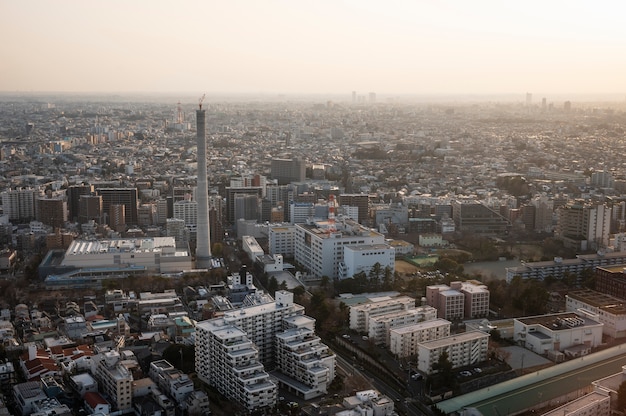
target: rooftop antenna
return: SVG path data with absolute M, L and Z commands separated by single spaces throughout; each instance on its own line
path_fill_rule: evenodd
M 201 98 L 199 100 L 199 109 L 202 110 L 202 104 L 205 98 L 206 94 L 203 94 Z

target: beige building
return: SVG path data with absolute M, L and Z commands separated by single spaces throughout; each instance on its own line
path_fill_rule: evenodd
M 371 317 L 387 314 L 395 312 L 404 311 L 415 308 L 415 299 L 407 296 L 401 296 L 394 298 L 385 297 L 377 298 L 370 298 L 368 302 L 350 307 L 350 329 L 365 333 L 369 331 L 369 322 Z
M 450 331 L 451 323 L 448 321 L 440 318 L 401 327 L 391 329 L 389 346 L 391 353 L 400 358 L 404 358 L 408 357 L 417 356 L 419 351 L 419 344 L 425 342 L 441 339 L 450 336 Z
M 410 325 L 429 320 L 436 319 L 437 315 L 437 310 L 429 306 L 422 306 L 412 309 L 404 310 L 387 314 L 372 316 L 369 321 L 368 337 L 376 343 L 383 343 L 388 346 L 390 341 L 390 332 L 393 328 Z
M 425 374 L 431 374 L 433 371 L 433 364 L 437 363 L 442 353 L 447 352 L 448 359 L 454 368 L 477 364 L 487 359 L 488 344 L 489 334 L 479 331 L 472 331 L 454 335 L 439 339 L 418 344 L 418 369 Z

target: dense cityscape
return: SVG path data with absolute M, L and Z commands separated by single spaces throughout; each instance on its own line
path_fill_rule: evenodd
M 229 96 L 0 94 L 0 265 L 1 415 L 209 415 L 256 414 L 368 416 L 407 415 L 608 414 L 626 409 L 626 356 L 621 347 L 626 338 L 626 186 L 625 149 L 626 101 L 591 102 L 527 95 L 503 99 L 462 97 L 433 100 L 355 92 L 333 96 Z

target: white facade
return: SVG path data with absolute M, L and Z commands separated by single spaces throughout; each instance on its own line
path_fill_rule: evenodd
M 344 261 L 340 265 L 339 271 L 340 275 L 340 279 L 353 277 L 354 275 L 362 272 L 369 276 L 371 271 L 375 264 L 380 265 L 381 274 L 380 278 L 382 281 L 387 269 L 393 277 L 395 269 L 395 249 L 387 244 L 370 245 L 348 246 L 344 247 Z
M 277 367 L 282 374 L 296 381 L 294 384 L 282 377 L 278 377 L 279 381 L 293 390 L 306 400 L 321 396 L 328 392 L 328 388 L 335 375 L 335 356 L 326 345 L 322 344 L 319 337 L 309 328 L 291 328 L 277 335 L 277 352 L 276 357 Z
M 243 251 L 247 253 L 250 259 L 254 261 L 258 256 L 264 255 L 264 252 L 262 248 L 254 237 L 246 235 L 242 237 L 242 247 Z
M 439 339 L 418 344 L 418 369 L 425 374 L 431 374 L 433 371 L 433 364 L 437 363 L 442 353 L 446 352 L 448 356 L 448 360 L 452 364 L 452 368 L 456 368 L 480 363 L 487 359 L 488 345 L 489 334 L 479 331 L 472 331 L 454 335 Z
M 173 202 L 173 218 L 181 219 L 185 221 L 185 226 L 195 229 L 198 222 L 198 205 L 197 201 L 185 200 Z
M 611 398 L 608 392 L 598 389 L 579 398 L 573 400 L 561 406 L 542 414 L 542 416 L 608 416 L 612 414 L 611 407 Z
M 95 376 L 98 381 L 101 390 L 113 403 L 115 409 L 121 411 L 132 409 L 132 386 L 133 378 L 132 374 L 122 361 L 119 353 L 115 351 L 103 353 L 101 357 L 93 357 L 93 362 L 96 363 Z
M 401 358 L 409 357 L 418 355 L 419 345 L 421 343 L 441 339 L 450 336 L 450 331 L 451 323 L 441 318 L 395 328 L 390 330 L 389 339 L 389 348 L 391 353 Z
M 539 354 L 546 354 L 551 351 L 559 351 L 573 357 L 589 354 L 592 348 L 599 346 L 602 342 L 602 323 L 570 312 L 514 319 L 514 340 L 520 345 Z
M 178 272 L 192 269 L 191 256 L 187 249 L 177 248 L 174 237 L 156 237 L 154 238 L 139 238 L 99 240 L 95 241 L 81 240 L 74 240 L 67 250 L 61 265 L 66 266 L 73 266 L 79 268 L 90 268 L 109 267 L 125 265 L 143 267 L 149 270 L 164 273 Z
M 368 337 L 376 343 L 383 343 L 388 346 L 390 341 L 390 331 L 394 328 L 414 324 L 425 321 L 436 319 L 437 315 L 437 310 L 429 306 L 421 306 L 414 309 L 410 309 L 392 313 L 374 316 L 370 317 L 369 322 Z
M 259 360 L 259 354 L 257 348 L 248 338 L 245 332 L 221 319 L 214 319 L 198 323 L 196 330 L 196 371 L 199 379 L 212 386 L 229 399 L 240 404 L 250 411 L 274 406 L 277 398 L 277 387 L 265 371 L 263 365 Z
M 295 252 L 294 245 L 296 233 L 296 228 L 292 225 L 278 225 L 274 226 L 270 225 L 269 227 L 268 240 L 269 254 L 275 255 L 280 254 L 287 257 L 293 257 Z
M 606 294 L 589 290 L 572 291 L 566 295 L 566 311 L 585 315 L 603 324 L 603 333 L 614 338 L 621 338 L 626 337 L 626 305 L 624 305 L 623 300 Z
M 362 226 L 355 221 L 346 218 L 335 221 L 331 220 L 317 221 L 312 224 L 296 224 L 295 255 L 295 260 L 305 268 L 311 275 L 319 278 L 326 276 L 332 279 L 341 277 L 339 264 L 344 263 L 344 249 L 348 246 L 354 247 L 378 245 L 386 245 L 384 235 L 368 228 Z
M 401 296 L 396 298 L 391 298 L 373 299 L 363 304 L 355 305 L 350 307 L 350 329 L 360 332 L 367 332 L 369 329 L 369 322 L 372 317 L 383 315 L 395 312 L 406 311 L 411 309 L 415 309 L 415 299 L 405 296 Z
M 16 190 L 10 189 L 1 193 L 3 213 L 8 216 L 11 221 L 16 221 L 22 219 L 35 219 L 35 197 L 39 193 L 33 189 L 18 189 Z

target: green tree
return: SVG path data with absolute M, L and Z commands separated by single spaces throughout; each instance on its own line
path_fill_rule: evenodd
M 440 355 L 438 361 L 432 365 L 433 368 L 440 376 L 444 385 L 449 386 L 453 386 L 455 380 L 454 377 L 452 364 L 449 359 L 448 353 L 444 350 Z
M 275 296 L 275 292 L 279 289 L 279 285 L 275 276 L 271 276 L 269 279 L 267 286 L 267 290 L 268 292 L 271 296 Z

